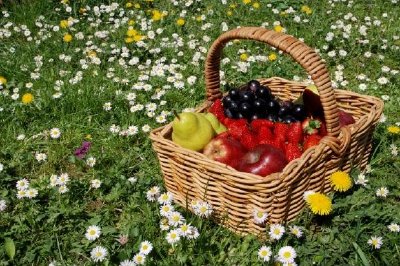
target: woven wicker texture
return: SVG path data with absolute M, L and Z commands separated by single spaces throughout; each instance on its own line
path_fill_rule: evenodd
M 280 223 L 293 220 L 301 211 L 305 204 L 303 197 L 304 192 L 310 190 L 328 193 L 331 189 L 329 177 L 334 171 L 341 169 L 348 172 L 353 167 L 366 167 L 371 149 L 372 133 L 384 107 L 382 101 L 374 97 L 361 95 L 351 92 L 332 89 L 327 69 L 318 55 L 310 48 L 293 37 L 260 28 L 241 28 L 224 33 L 212 44 L 207 57 L 205 70 L 207 99 L 196 111 L 203 112 L 211 105 L 213 100 L 221 97 L 219 74 L 220 60 L 223 47 L 228 41 L 239 38 L 262 41 L 291 55 L 312 77 L 319 90 L 329 134 L 321 140 L 320 144 L 305 151 L 301 157 L 289 163 L 282 172 L 263 177 L 238 171 L 224 164 L 209 159 L 201 153 L 182 148 L 171 141 L 172 123 L 154 130 L 150 134 L 153 147 L 159 160 L 166 188 L 173 194 L 176 202 L 186 208 L 191 209 L 191 200 L 204 200 L 213 206 L 215 220 L 222 225 L 239 234 L 253 234 L 261 236 L 265 235 L 265 225 L 255 224 L 253 216 L 255 209 L 268 213 L 268 223 Z M 307 86 L 302 83 L 275 77 L 258 80 L 263 84 L 269 86 L 274 94 L 283 100 L 296 99 Z M 340 128 L 338 122 L 338 107 L 353 115 L 356 120 L 356 124 Z

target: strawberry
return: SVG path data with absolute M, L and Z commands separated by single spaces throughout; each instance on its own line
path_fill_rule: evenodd
M 249 133 L 251 134 L 243 134 L 241 138 L 240 139 L 240 143 L 248 150 L 252 150 L 256 145 L 257 147 L 258 143 L 257 136 L 253 134 Z M 240 159 L 239 157 L 238 159 Z
M 245 119 L 237 119 L 233 121 L 226 125 L 228 128 L 230 134 L 236 139 L 240 141 L 240 140 L 242 136 L 248 134 L 246 135 L 251 134 L 249 127 L 248 129 L 247 120 Z
M 289 162 L 297 158 L 301 157 L 302 153 L 302 152 L 298 144 L 291 143 L 287 143 L 285 147 L 285 154 L 286 158 Z
M 281 139 L 284 143 L 287 139 L 287 133 L 289 129 L 289 125 L 284 123 L 276 122 L 274 128 L 274 135 L 275 139 Z
M 323 122 L 321 122 L 321 125 L 319 131 L 319 135 L 324 136 L 326 136 L 328 134 L 326 126 L 327 125 Z
M 320 141 L 322 138 L 322 136 L 315 134 L 313 135 L 307 136 L 303 145 L 303 150 L 306 150 L 311 147 L 314 146 L 318 145 Z
M 261 144 L 261 142 L 270 141 L 268 142 L 272 141 L 273 137 L 273 135 L 271 129 L 268 127 L 264 127 L 266 126 L 262 127 L 261 127 L 256 131 L 257 137 L 258 142 Z M 263 143 L 266 144 L 268 143 Z
M 224 110 L 221 99 L 218 99 L 214 101 L 214 102 L 210 107 L 208 111 L 209 112 L 213 113 L 218 119 L 221 122 L 223 122 L 225 117 L 224 112 Z
M 226 116 L 222 122 L 226 127 L 229 127 L 230 124 L 235 122 L 236 121 L 238 120 L 236 119 L 232 119 L 227 117 Z
M 290 126 L 289 130 L 287 133 L 287 139 L 289 143 L 295 144 L 299 144 L 303 142 L 303 130 L 302 123 L 300 122 L 294 122 L 296 123 L 291 123 Z
M 283 151 L 284 153 L 285 149 L 285 140 L 281 138 L 277 137 L 279 138 L 274 138 L 272 141 L 271 145 Z
M 264 127 L 271 128 L 275 125 L 274 124 L 272 121 L 265 119 L 254 119 L 256 120 L 252 120 L 250 126 L 256 131 L 260 130 L 259 129 Z
M 318 134 L 319 130 L 319 129 L 321 126 L 321 121 L 316 119 L 313 119 L 307 118 L 302 122 L 302 126 L 304 133 L 309 135 Z

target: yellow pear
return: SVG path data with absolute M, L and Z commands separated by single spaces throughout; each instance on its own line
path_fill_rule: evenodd
M 217 135 L 223 132 L 227 131 L 227 128 L 221 123 L 220 122 L 216 116 L 212 113 L 206 113 L 202 115 L 210 122 L 213 128 Z
M 177 115 L 172 124 L 172 140 L 179 145 L 190 150 L 199 151 L 203 149 L 215 135 L 215 132 L 210 122 L 202 115 L 198 113 L 189 112 L 185 112 Z

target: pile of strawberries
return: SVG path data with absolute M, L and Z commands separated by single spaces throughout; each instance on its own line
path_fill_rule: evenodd
M 222 123 L 228 128 L 228 133 L 242 144 L 246 149 L 250 150 L 260 144 L 269 144 L 281 150 L 285 155 L 287 160 L 290 161 L 300 157 L 304 151 L 313 146 L 317 145 L 323 136 L 327 135 L 326 127 L 324 122 L 318 119 L 313 119 L 307 118 L 303 121 L 289 123 L 275 122 L 265 119 L 257 119 L 249 121 L 246 119 L 232 119 L 225 116 L 222 101 L 217 99 L 213 104 L 208 111 L 214 114 L 218 119 Z

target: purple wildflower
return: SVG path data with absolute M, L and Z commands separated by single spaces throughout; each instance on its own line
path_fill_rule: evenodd
M 91 143 L 92 142 L 84 141 L 81 146 L 82 147 L 80 147 L 74 151 L 74 155 L 77 157 L 81 159 L 83 159 L 89 150 L 91 145 Z

